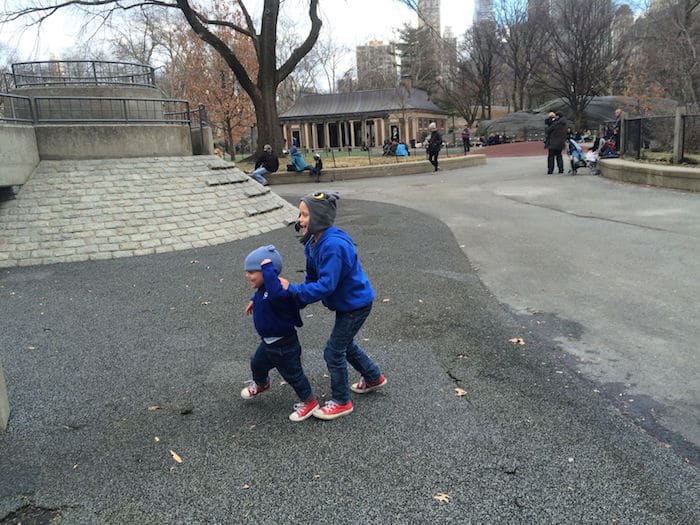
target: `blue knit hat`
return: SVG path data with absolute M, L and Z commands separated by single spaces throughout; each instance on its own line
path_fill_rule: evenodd
M 281 256 L 274 245 L 268 245 L 266 246 L 260 247 L 252 251 L 246 258 L 244 264 L 244 270 L 252 272 L 255 271 L 261 271 L 261 262 L 266 259 L 270 259 L 279 273 L 282 271 L 282 260 Z

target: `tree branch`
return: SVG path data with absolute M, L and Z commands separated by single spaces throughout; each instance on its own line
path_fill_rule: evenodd
M 312 24 L 309 34 L 304 42 L 294 50 L 284 64 L 279 68 L 278 73 L 277 82 L 281 82 L 288 76 L 289 76 L 301 59 L 312 49 L 318 38 L 322 24 L 322 22 L 318 15 L 318 0 L 310 0 L 309 7 L 309 14 Z

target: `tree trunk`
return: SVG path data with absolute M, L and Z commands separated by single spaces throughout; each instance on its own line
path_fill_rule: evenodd
M 264 144 L 270 144 L 274 153 L 280 155 L 285 146 L 282 130 L 278 117 L 278 113 L 276 103 L 276 90 L 275 88 L 261 90 L 260 99 L 257 103 L 254 102 L 258 131 L 258 135 L 256 147 L 256 151 L 259 155 L 263 150 Z M 287 150 L 291 146 L 291 143 L 286 145 Z

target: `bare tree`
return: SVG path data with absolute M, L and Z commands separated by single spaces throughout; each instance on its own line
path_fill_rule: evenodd
M 669 95 L 683 104 L 699 105 L 700 101 L 700 0 L 664 0 L 654 3 L 654 9 L 650 10 L 646 16 L 638 21 L 635 28 L 635 34 L 641 44 L 635 49 L 636 65 L 647 70 L 650 77 L 663 86 Z
M 546 32 L 542 24 L 542 11 L 537 9 L 541 4 L 536 3 L 526 0 L 499 0 L 495 10 L 496 22 L 501 43 L 498 47 L 499 54 L 507 67 L 511 82 L 510 93 L 510 99 L 514 111 L 519 111 L 525 108 L 527 92 L 533 81 L 535 72 L 541 65 Z
M 465 33 L 463 48 L 465 59 L 462 65 L 462 73 L 476 87 L 476 95 L 481 107 L 481 119 L 491 119 L 491 108 L 493 99 L 495 84 L 498 79 L 501 68 L 499 49 L 500 44 L 495 25 L 492 21 L 486 20 L 477 24 Z
M 595 0 L 585 3 L 574 0 L 560 0 L 553 5 L 552 19 L 547 25 L 547 43 L 546 52 L 543 56 L 546 67 L 540 78 L 542 82 L 548 86 L 552 93 L 564 99 L 571 110 L 577 127 L 582 126 L 584 119 L 584 111 L 594 96 L 605 94 L 616 76 L 622 73 L 622 66 L 624 62 L 624 47 L 612 45 L 612 29 L 613 19 L 610 0 Z
M 243 23 L 239 24 L 225 18 L 211 17 L 209 11 L 194 5 L 188 0 L 175 0 L 171 2 L 162 0 L 50 0 L 47 4 L 38 6 L 28 0 L 25 6 L 0 14 L 0 21 L 33 16 L 39 23 L 60 9 L 73 6 L 92 13 L 99 13 L 103 19 L 109 20 L 116 11 L 133 9 L 143 6 L 154 6 L 179 10 L 196 35 L 219 53 L 253 103 L 255 110 L 258 129 L 257 151 L 261 152 L 264 144 L 270 143 L 277 152 L 283 148 L 282 132 L 279 123 L 276 102 L 277 91 L 281 82 L 290 75 L 302 58 L 310 52 L 317 40 L 322 24 L 318 14 L 318 0 L 308 0 L 308 16 L 310 28 L 306 37 L 281 65 L 277 61 L 277 32 L 282 0 L 263 0 L 259 25 L 255 24 L 250 11 L 243 0 L 234 0 L 233 9 L 240 14 Z M 229 47 L 216 33 L 221 28 L 231 29 L 249 40 L 255 52 L 257 62 L 255 70 L 249 71 L 238 57 L 237 49 Z

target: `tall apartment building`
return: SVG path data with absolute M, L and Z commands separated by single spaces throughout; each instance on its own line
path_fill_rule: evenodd
M 356 53 L 357 75 L 357 90 L 380 89 L 394 87 L 397 82 L 397 70 L 395 45 L 393 43 L 385 44 L 381 41 L 371 41 L 366 45 L 356 47 Z
M 427 26 L 431 28 L 439 35 L 441 30 L 440 9 L 440 0 L 418 0 L 417 8 L 418 10 L 418 27 L 422 28 Z
M 477 24 L 486 21 L 494 21 L 495 16 L 494 18 L 493 0 L 475 0 L 475 13 L 474 22 Z

